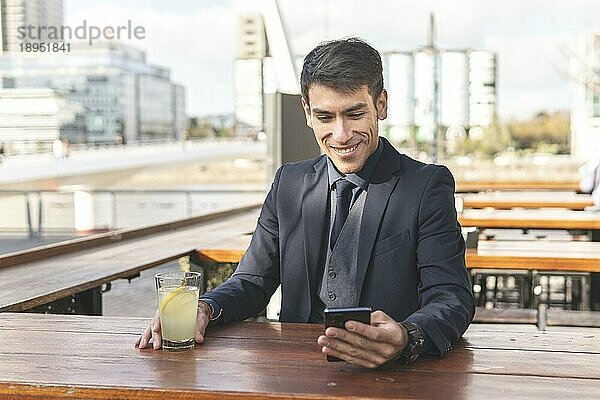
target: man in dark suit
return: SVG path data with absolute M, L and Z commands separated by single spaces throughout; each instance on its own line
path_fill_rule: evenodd
M 345 329 L 329 328 L 317 340 L 325 353 L 355 364 L 373 368 L 393 360 L 412 362 L 422 354 L 443 355 L 464 332 L 472 320 L 474 305 L 464 259 L 465 248 L 454 206 L 454 180 L 448 168 L 425 164 L 398 153 L 387 140 L 378 136 L 378 121 L 387 117 L 387 94 L 384 88 L 380 53 L 358 38 L 322 43 L 306 56 L 301 77 L 302 103 L 307 120 L 324 155 L 310 160 L 287 164 L 280 167 L 265 201 L 250 245 L 232 278 L 200 299 L 196 340 L 202 343 L 207 324 L 224 324 L 252 316 L 264 309 L 278 285 L 282 286 L 281 321 L 323 323 L 324 307 L 373 307 L 370 325 L 352 321 L 346 323 Z M 155 349 L 160 347 L 160 326 L 158 315 L 135 344 L 145 348 L 152 335 Z

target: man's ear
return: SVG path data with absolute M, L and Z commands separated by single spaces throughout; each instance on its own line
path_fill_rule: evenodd
M 376 104 L 377 112 L 377 116 L 379 120 L 383 120 L 388 117 L 387 116 L 387 101 L 388 97 L 387 92 L 385 89 L 383 89 L 377 100 Z
M 306 122 L 307 126 L 311 128 L 312 130 L 312 125 L 311 110 L 309 104 L 303 99 L 305 98 L 301 98 L 301 104 L 305 114 Z

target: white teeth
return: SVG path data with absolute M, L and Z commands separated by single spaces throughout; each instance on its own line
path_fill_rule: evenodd
M 346 154 L 351 152 L 355 150 L 358 145 L 358 144 L 350 148 L 345 149 L 341 149 L 333 147 L 334 150 L 338 153 L 342 154 Z

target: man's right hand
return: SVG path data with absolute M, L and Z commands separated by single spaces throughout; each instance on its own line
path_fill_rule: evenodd
M 160 313 L 158 308 L 154 317 L 141 336 L 136 339 L 135 346 L 141 348 L 146 348 L 151 342 L 155 350 L 162 348 L 161 347 L 161 332 Z M 200 302 L 198 307 L 196 323 L 195 340 L 198 344 L 204 342 L 204 334 L 210 318 L 210 307 L 204 303 Z

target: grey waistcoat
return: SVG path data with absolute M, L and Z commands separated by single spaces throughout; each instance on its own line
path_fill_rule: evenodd
M 327 261 L 319 296 L 326 307 L 355 307 L 359 305 L 359 298 L 361 290 L 356 280 L 357 272 L 357 258 L 360 226 L 366 197 L 366 191 L 362 191 L 352 206 L 333 249 L 331 251 L 329 244 L 327 247 Z

